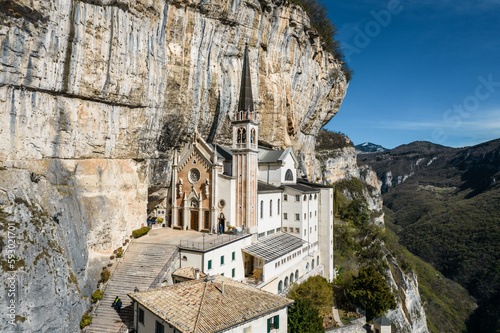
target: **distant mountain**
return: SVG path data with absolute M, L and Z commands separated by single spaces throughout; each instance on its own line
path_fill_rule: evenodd
M 382 152 L 358 155 L 358 162 L 370 165 L 377 173 L 382 183 L 383 197 L 386 215 L 386 225 L 398 235 L 399 241 L 411 251 L 433 265 L 447 277 L 461 284 L 477 299 L 479 306 L 468 324 L 469 332 L 496 331 L 489 327 L 480 325 L 500 325 L 496 318 L 500 316 L 500 309 L 497 305 L 500 290 L 500 138 L 474 146 L 462 148 L 452 148 L 438 145 L 428 142 L 415 142 Z
M 389 149 L 384 148 L 383 146 L 379 145 L 370 142 L 366 142 L 355 146 L 355 149 L 360 152 L 363 153 L 370 153 L 387 151 Z

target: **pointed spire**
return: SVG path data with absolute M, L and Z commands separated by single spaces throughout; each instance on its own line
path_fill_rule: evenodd
M 253 103 L 251 83 L 250 67 L 249 63 L 248 48 L 248 43 L 246 43 L 245 47 L 243 63 L 240 91 L 238 107 L 238 111 L 247 111 L 251 113 L 254 113 Z

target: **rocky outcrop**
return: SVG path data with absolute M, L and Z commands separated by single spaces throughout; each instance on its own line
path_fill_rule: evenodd
M 47 1 L 1 1 L 0 12 L 0 165 L 0 179 L 14 198 L 22 198 L 29 204 L 10 202 L 4 207 L 10 219 L 19 223 L 21 232 L 36 234 L 37 244 L 32 244 L 24 238 L 19 241 L 19 256 L 26 254 L 26 266 L 18 268 L 24 282 L 19 285 L 23 295 L 18 305 L 26 315 L 16 321 L 17 329 L 34 332 L 77 332 L 79 320 L 96 280 L 101 261 L 147 218 L 148 201 L 161 199 L 161 189 L 168 185 L 173 153 L 195 130 L 219 143 L 227 143 L 229 136 L 229 120 L 236 109 L 244 45 L 248 42 L 255 105 L 259 115 L 261 143 L 275 147 L 291 146 L 305 152 L 302 156 L 304 165 L 314 165 L 314 140 L 316 134 L 338 111 L 347 87 L 341 63 L 323 49 L 322 42 L 310 25 L 309 19 L 299 6 L 278 0 L 206 1 L 95 0 Z M 48 222 L 39 230 L 31 226 L 32 215 L 45 212 Z M 43 246 L 50 242 L 60 251 L 35 261 Z M 33 300 L 49 298 L 55 302 L 52 307 Z M 50 217 L 60 213 L 58 223 L 50 222 Z M 0 303 L 4 307 L 8 298 L 2 297 Z M 2 330 L 9 326 L 1 319 Z
M 418 283 L 416 274 L 412 272 L 406 273 L 400 268 L 394 257 L 388 256 L 389 268 L 386 273 L 390 278 L 391 288 L 397 297 L 397 308 L 388 312 L 387 316 L 396 328 L 396 332 L 407 333 L 424 333 L 428 332 L 425 310 L 420 298 L 418 287 Z

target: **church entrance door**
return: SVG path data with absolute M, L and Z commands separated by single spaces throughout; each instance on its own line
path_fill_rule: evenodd
M 219 218 L 219 222 L 218 229 L 219 227 L 218 231 L 220 231 L 221 230 L 221 226 L 222 226 L 222 232 L 226 231 L 225 230 L 225 218 Z
M 193 229 L 198 231 L 199 229 L 199 224 L 198 211 L 191 210 L 191 216 L 190 223 L 191 229 Z

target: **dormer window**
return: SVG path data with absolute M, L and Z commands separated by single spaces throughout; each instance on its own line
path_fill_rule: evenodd
M 292 181 L 294 180 L 293 175 L 293 171 L 292 173 L 291 169 L 288 169 L 285 174 L 285 180 L 288 181 Z

